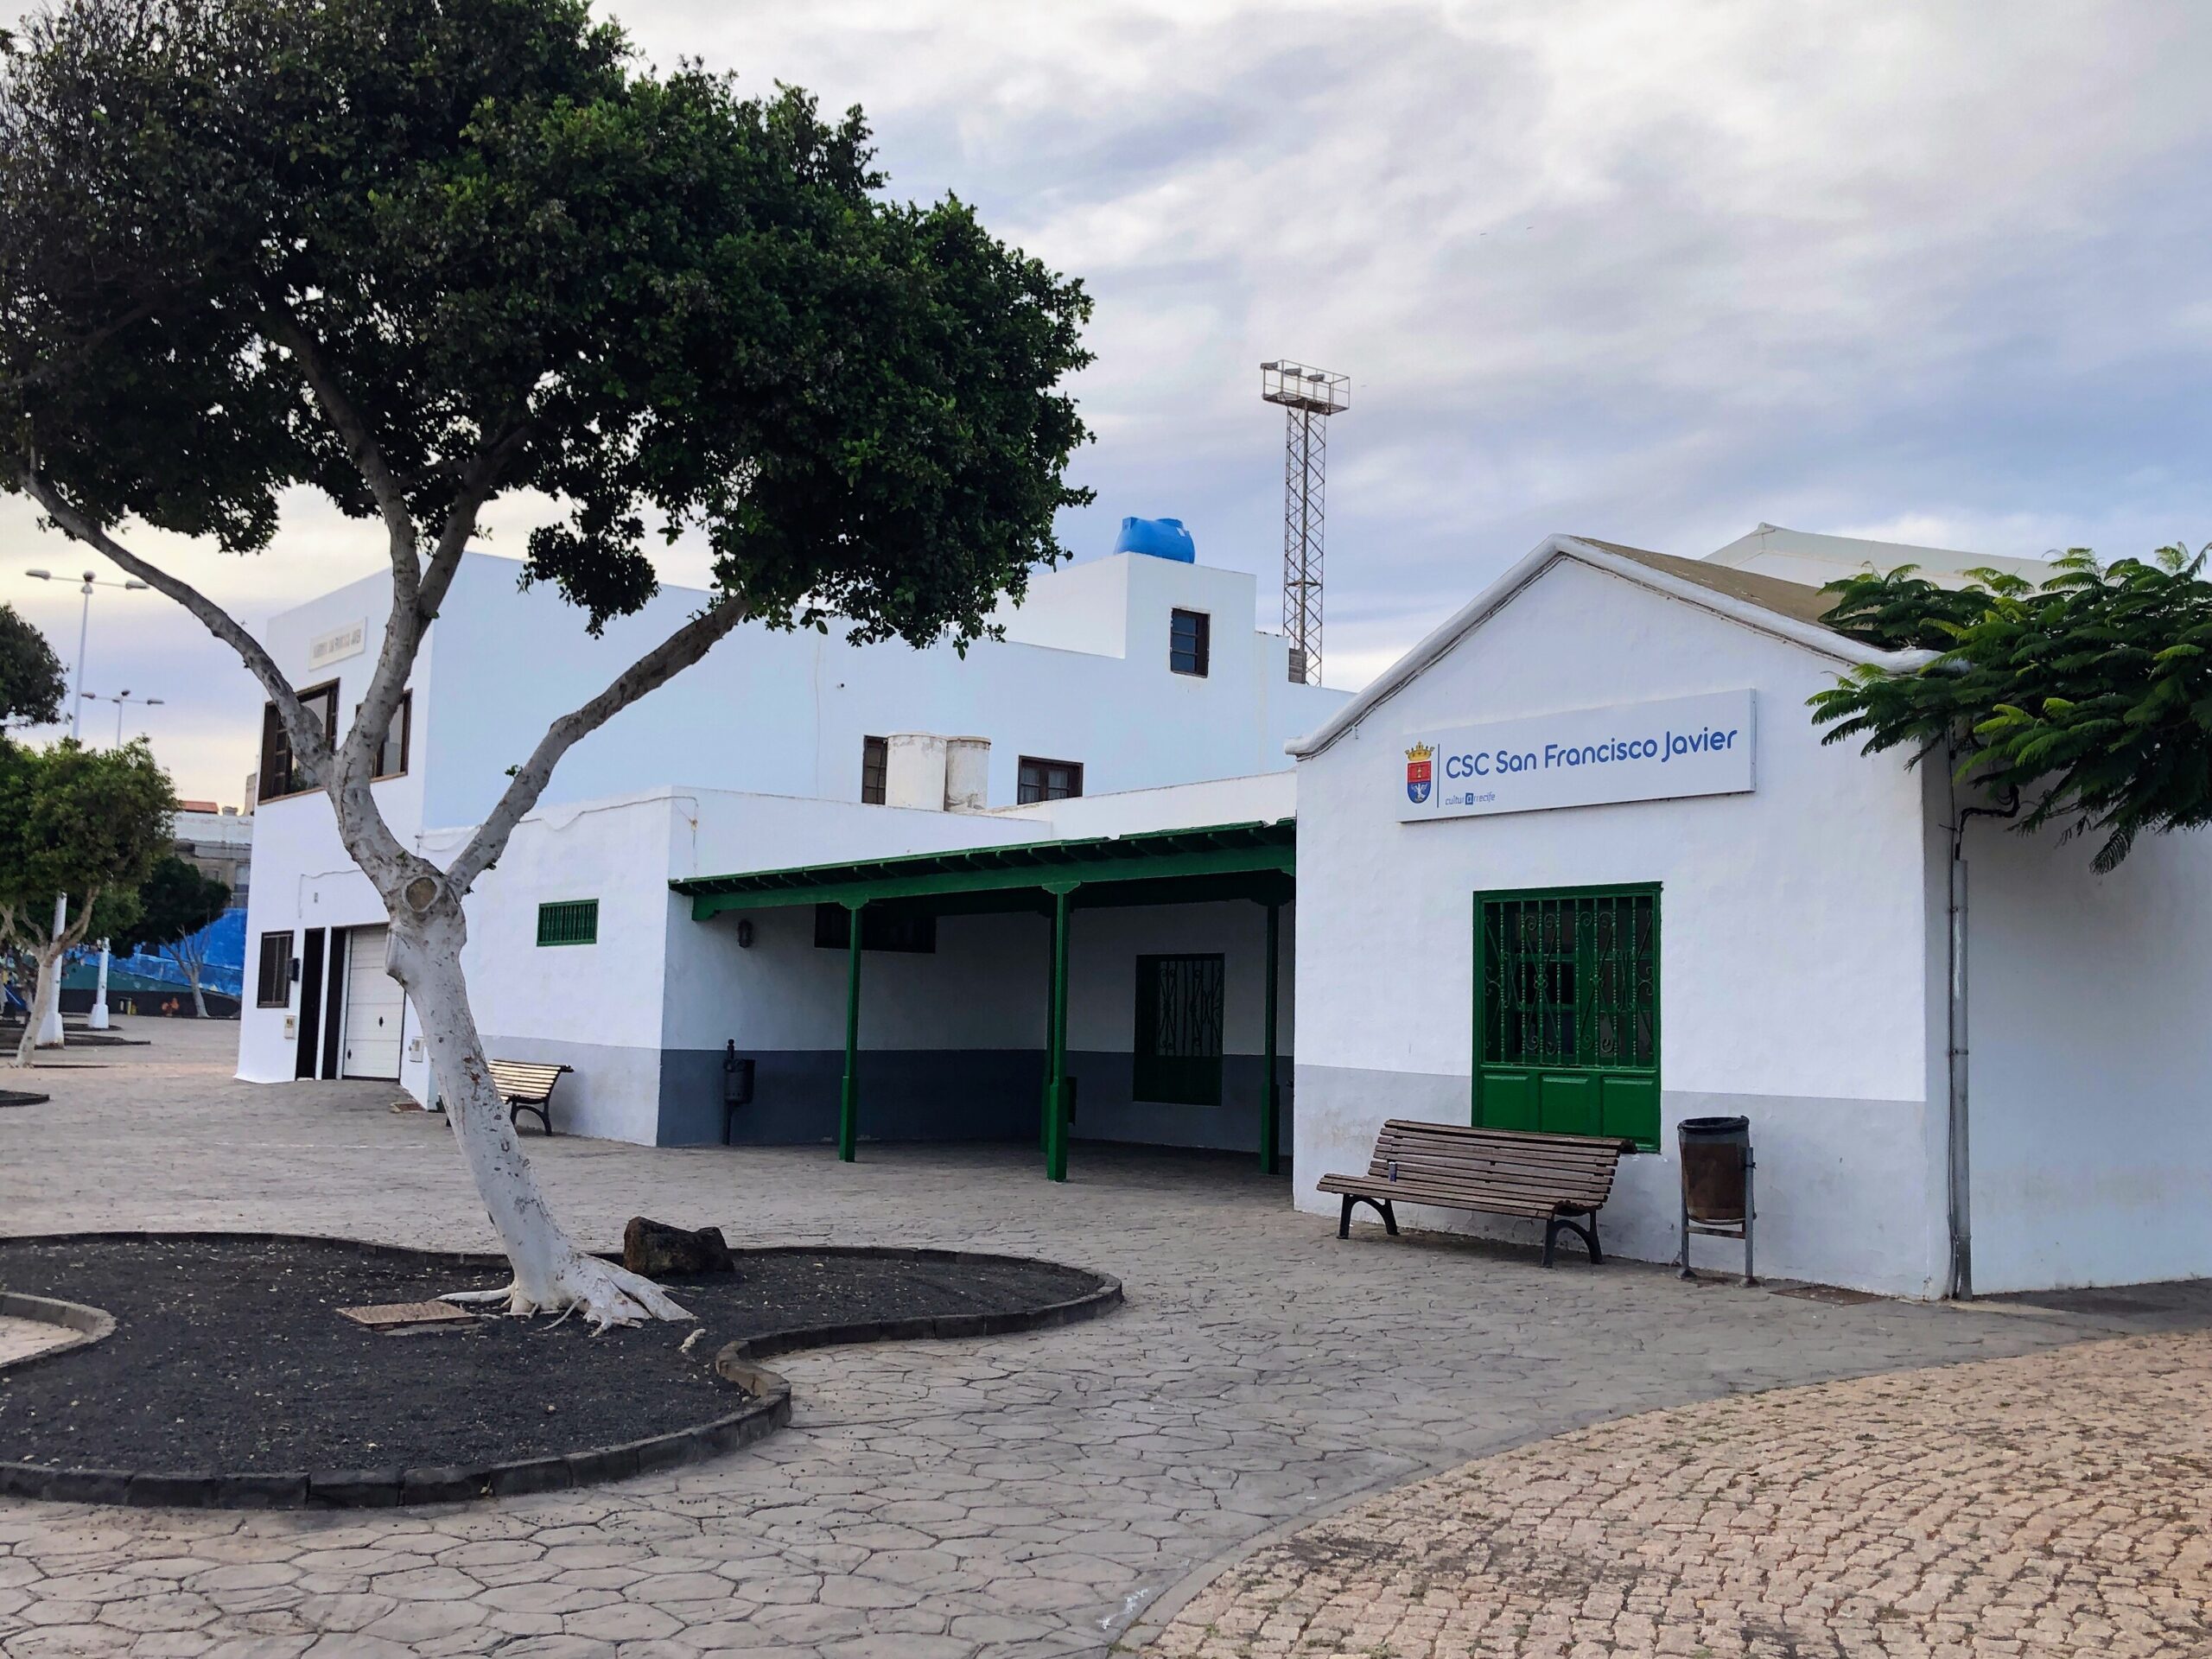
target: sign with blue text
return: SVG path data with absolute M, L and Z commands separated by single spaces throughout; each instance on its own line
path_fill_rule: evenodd
M 1404 822 L 1749 791 L 1753 789 L 1754 697 L 1745 690 L 1629 705 L 1582 709 L 1484 725 L 1409 734 L 1403 740 L 1402 775 L 1394 770 L 1399 817 Z

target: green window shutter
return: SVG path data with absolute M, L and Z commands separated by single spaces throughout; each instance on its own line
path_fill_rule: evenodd
M 537 946 L 583 945 L 596 944 L 598 912 L 598 899 L 543 902 L 537 909 Z
M 1473 1122 L 1481 1126 L 1622 1137 L 1656 1149 L 1660 1128 L 1658 942 L 1659 890 L 1656 885 L 1477 894 L 1475 916 L 1476 987 Z

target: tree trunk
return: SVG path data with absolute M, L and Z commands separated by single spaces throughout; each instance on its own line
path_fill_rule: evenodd
M 429 914 L 419 917 L 403 905 L 391 906 L 386 968 L 413 1001 L 443 1103 L 458 1144 L 515 1274 L 512 1285 L 499 1292 L 454 1294 L 453 1300 L 503 1301 L 514 1314 L 580 1308 L 594 1326 L 692 1318 L 653 1282 L 579 1249 L 556 1220 L 489 1074 L 460 961 L 467 933 L 457 900 L 442 895 Z
M 200 984 L 200 970 L 197 965 L 187 964 L 185 969 L 193 999 L 196 1018 L 204 1021 L 208 1016 Z
M 36 952 L 37 976 L 36 989 L 27 1014 L 25 1028 L 14 1060 L 15 1067 L 30 1067 L 37 1045 L 37 1033 L 58 1001 L 61 961 L 67 948 L 58 944 L 41 948 Z

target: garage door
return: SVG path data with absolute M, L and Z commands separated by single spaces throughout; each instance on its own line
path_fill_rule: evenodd
M 385 970 L 387 930 L 382 926 L 352 929 L 348 943 L 344 1039 L 340 1073 L 344 1077 L 397 1080 L 399 1071 L 404 990 Z

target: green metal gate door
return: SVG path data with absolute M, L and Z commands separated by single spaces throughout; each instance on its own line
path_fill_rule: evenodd
M 1659 1133 L 1658 887 L 1649 886 L 1477 894 L 1474 1122 L 1488 1127 L 1624 1137 L 1656 1148 Z

